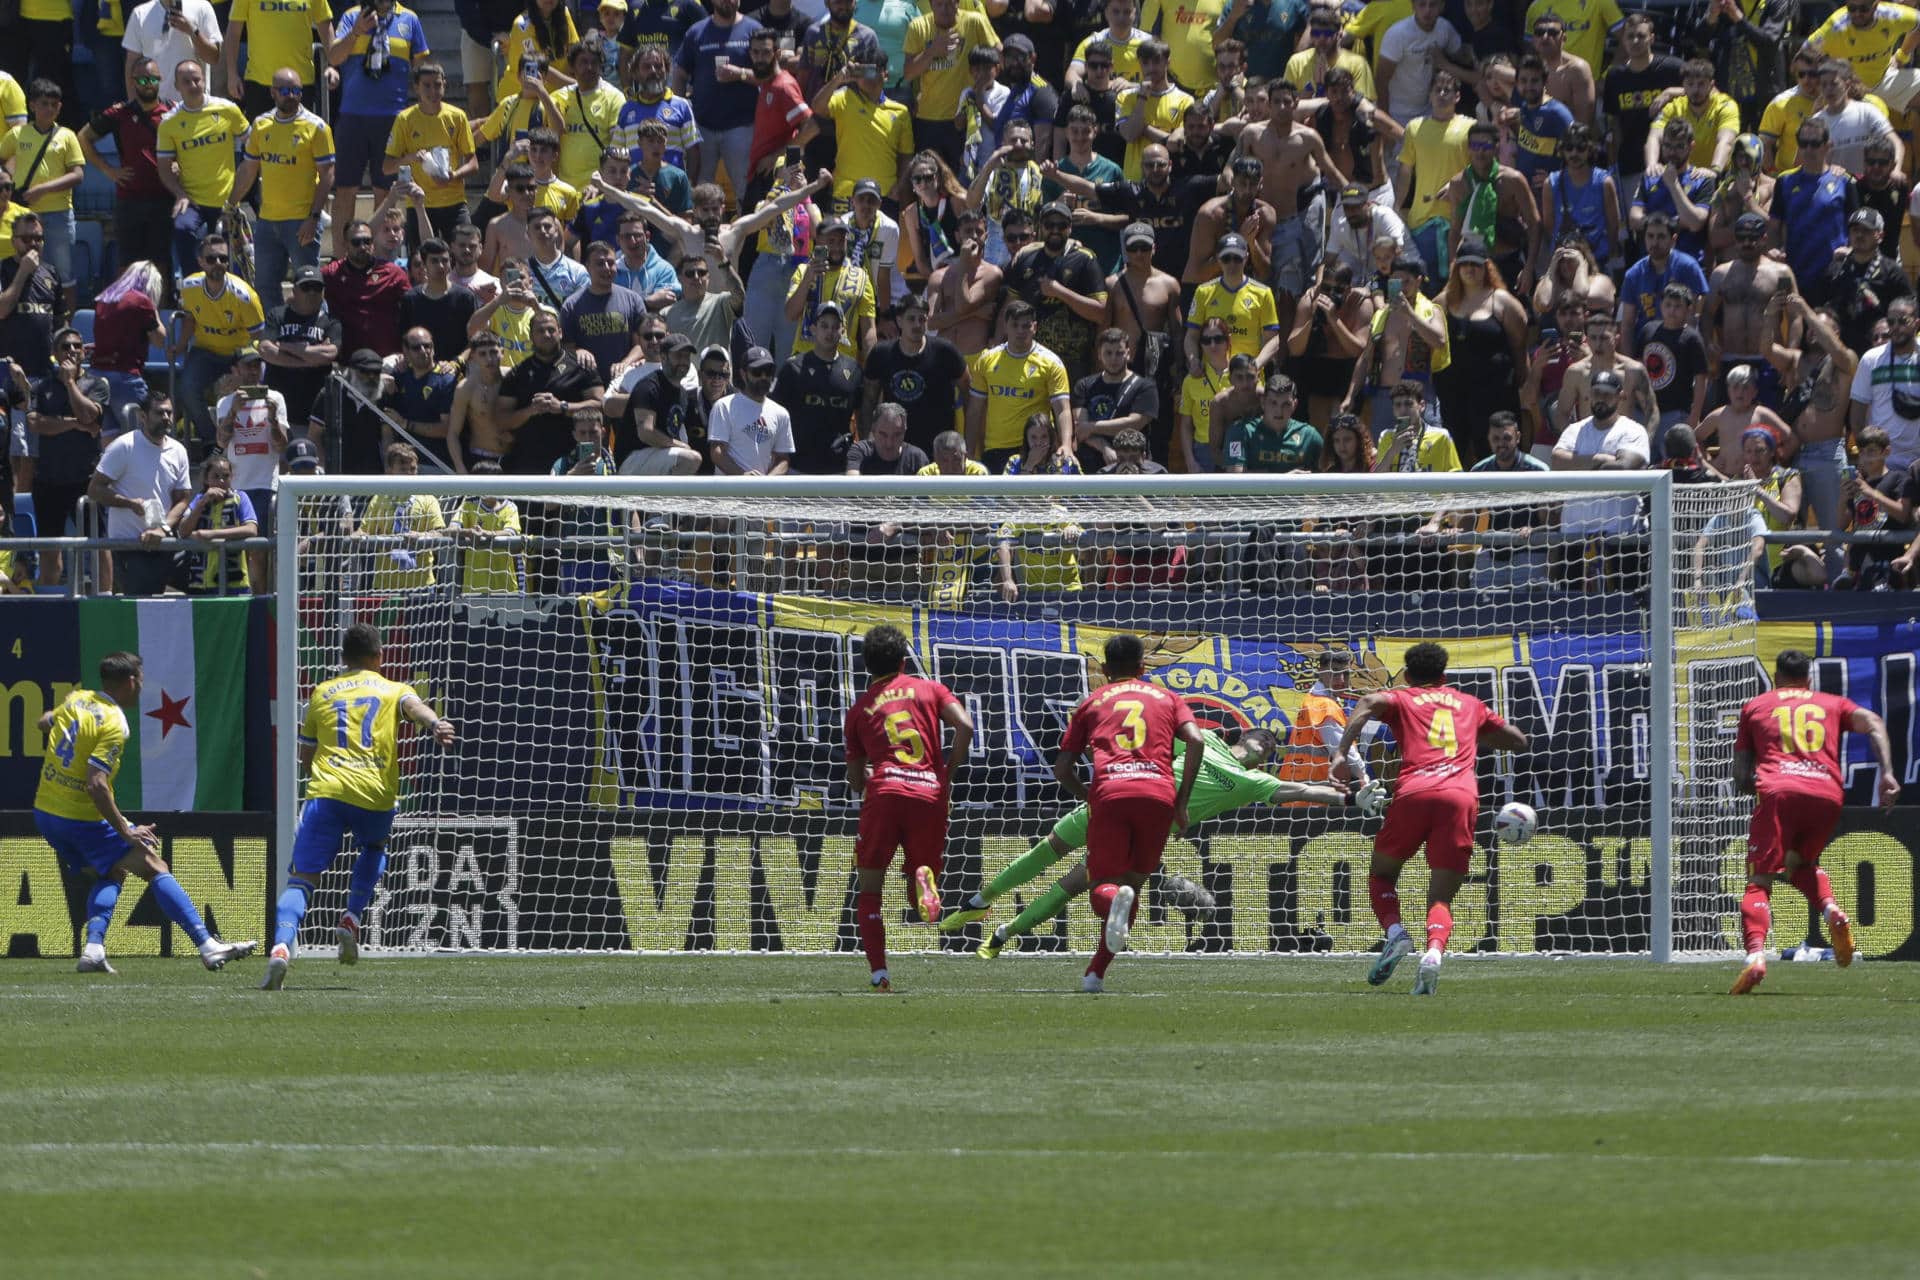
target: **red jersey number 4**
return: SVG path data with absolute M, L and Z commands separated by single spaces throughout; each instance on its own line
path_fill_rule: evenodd
M 1073 713 L 1062 742 L 1062 751 L 1080 753 L 1091 751 L 1093 758 L 1091 797 L 1095 802 L 1131 796 L 1153 798 L 1172 805 L 1177 789 L 1172 766 L 1174 744 L 1181 726 L 1194 720 L 1191 711 L 1180 697 L 1142 680 L 1126 680 L 1108 684 L 1087 697 Z
M 1397 789 L 1401 795 L 1450 790 L 1478 796 L 1476 769 L 1479 732 L 1485 725 L 1502 726 L 1506 722 L 1475 696 L 1446 686 L 1395 689 L 1380 706 L 1379 719 L 1387 725 L 1400 747 L 1402 762 Z
M 847 712 L 845 734 L 849 754 L 865 757 L 870 763 L 868 793 L 931 797 L 943 794 L 948 786 L 947 763 L 942 746 L 941 713 L 957 699 L 943 684 L 917 677 L 898 676 L 867 689 Z
M 1782 688 L 1757 696 L 1743 705 L 1735 748 L 1753 755 L 1758 786 L 1762 791 L 1796 791 L 1839 800 L 1843 795 L 1840 750 L 1841 737 L 1858 705 L 1841 696 L 1799 688 Z

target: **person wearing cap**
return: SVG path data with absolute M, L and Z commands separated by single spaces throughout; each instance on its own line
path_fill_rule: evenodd
M 257 178 L 260 182 L 259 213 L 254 224 L 254 283 L 269 302 L 277 302 L 290 266 L 318 265 L 318 221 L 329 200 L 335 177 L 334 137 L 327 123 L 302 103 L 302 74 L 290 67 L 282 67 L 272 75 L 277 109 L 258 114 L 246 139 L 232 197 L 234 204 L 246 198 Z
M 1425 264 L 1416 257 L 1404 256 L 1394 261 L 1383 305 L 1374 312 L 1360 354 L 1356 360 L 1344 410 L 1368 420 L 1377 438 L 1383 435 L 1397 417 L 1390 393 L 1405 381 L 1412 380 L 1427 388 L 1421 404 L 1430 426 L 1440 426 L 1438 399 L 1433 393 L 1434 378 L 1452 362 L 1446 312 L 1419 292 Z
M 631 15 L 627 0 L 600 0 L 594 10 L 594 19 L 600 25 L 582 31 L 582 43 L 594 51 L 599 61 L 599 77 L 624 93 L 626 66 L 635 46 L 623 36 Z
M 1040 243 L 1024 246 L 1005 270 L 1004 287 L 1008 294 L 1034 305 L 1038 318 L 1038 341 L 1060 358 L 1073 379 L 1092 371 L 1094 336 L 1106 321 L 1107 290 L 1104 272 L 1087 251 L 1071 241 L 1072 213 L 1063 202 L 1054 202 L 1042 207 L 1039 217 Z
M 1001 52 L 1000 81 L 1009 92 L 1000 118 L 1003 124 L 1015 120 L 1026 120 L 1033 126 L 1034 148 L 1037 157 L 1053 156 L 1053 123 L 1059 108 L 1059 98 L 1053 86 L 1044 78 L 1034 72 L 1037 54 L 1034 40 L 1027 33 L 1007 34 Z
M 901 78 L 917 84 L 913 125 L 915 150 L 934 150 L 955 172 L 963 171 L 963 139 L 954 121 L 969 78 L 968 59 L 974 48 L 1000 45 L 1000 39 L 983 11 L 962 9 L 958 0 L 931 0 L 930 10 L 909 24 L 903 48 L 906 59 Z
M 1370 273 L 1374 245 L 1381 240 L 1391 241 L 1397 246 L 1395 256 L 1412 251 L 1413 247 L 1406 225 L 1393 210 L 1371 200 L 1367 188 L 1357 183 L 1350 183 L 1341 189 L 1339 215 L 1330 219 L 1328 239 L 1325 250 L 1327 260 L 1344 262 L 1352 268 L 1356 277 L 1363 277 Z
M 610 392 L 604 403 L 606 418 L 612 425 L 615 457 L 622 475 L 684 475 L 712 472 L 705 448 L 705 417 L 693 373 L 696 344 L 683 333 L 670 333 L 661 349 L 661 365 L 629 384 L 624 375 L 619 386 L 627 389 Z
M 987 240 L 984 251 L 987 261 L 1004 268 L 1012 258 L 1005 244 L 1002 219 L 1010 209 L 1021 209 L 1031 214 L 1040 208 L 1045 184 L 1041 167 L 1035 160 L 1031 123 L 1022 120 L 1007 123 L 1005 130 L 1005 145 L 994 149 L 981 166 L 968 191 L 967 205 L 984 213 L 986 217 Z
M 726 475 L 773 476 L 788 474 L 795 451 L 791 417 L 787 409 L 770 397 L 777 368 L 771 351 L 757 345 L 746 350 L 741 363 L 737 390 L 714 403 L 708 415 L 707 436 L 712 462 L 717 473 Z
M 173 399 L 165 390 L 151 389 L 135 415 L 139 429 L 125 432 L 104 449 L 86 490 L 90 502 L 107 512 L 107 537 L 114 539 L 138 539 L 158 545 L 173 533 L 163 525 L 150 527 L 145 516 L 152 508 L 164 512 L 191 497 L 190 461 L 185 446 L 172 436 L 175 418 Z M 122 596 L 141 597 L 164 594 L 174 565 L 171 550 L 140 549 L 112 551 L 115 585 Z
M 1244 237 L 1234 232 L 1221 237 L 1215 254 L 1220 266 L 1219 278 L 1199 285 L 1187 314 L 1185 346 L 1188 368 L 1200 367 L 1199 335 L 1206 322 L 1216 318 L 1226 322 L 1232 353 L 1249 356 L 1264 369 L 1279 353 L 1282 335 L 1273 290 L 1246 275 L 1251 251 Z
M 1278 220 L 1274 207 L 1261 197 L 1263 162 L 1249 154 L 1234 159 L 1226 168 L 1230 184 L 1226 193 L 1204 201 L 1194 219 L 1190 246 L 1182 282 L 1191 289 L 1220 274 L 1214 251 L 1223 235 L 1234 232 L 1246 240 L 1250 253 L 1249 275 L 1263 281 L 1271 271 L 1271 237 Z
M 501 466 L 510 475 L 544 475 L 572 446 L 573 414 L 590 405 L 597 408 L 604 397 L 605 380 L 599 371 L 587 369 L 561 343 L 561 319 L 551 311 L 542 309 L 535 312 L 530 326 L 531 352 L 503 378 L 495 420 L 511 439 Z
M 823 301 L 816 310 L 809 327 L 810 349 L 798 352 L 779 368 L 771 393 L 773 401 L 788 409 L 794 446 L 791 472 L 808 475 L 839 475 L 845 471 L 846 450 L 854 434 L 862 387 L 862 366 L 842 351 L 840 341 L 845 322 L 841 307 L 833 301 Z
M 875 319 L 876 303 L 873 285 L 865 270 L 847 260 L 849 232 L 845 221 L 831 217 L 821 224 L 816 236 L 815 252 L 811 254 L 805 271 L 795 278 L 789 290 L 785 310 L 786 321 L 797 326 L 795 342 L 811 342 L 813 322 L 826 302 L 835 302 L 844 321 L 839 346 L 842 352 L 856 361 L 865 359 L 876 341 Z
M 1719 363 L 1716 375 L 1743 363 L 1759 373 L 1761 403 L 1778 408 L 1782 391 L 1779 373 L 1765 357 L 1776 342 L 1793 349 L 1799 345 L 1799 324 L 1772 307 L 1774 295 L 1795 292 L 1796 271 L 1767 254 L 1768 222 L 1760 214 L 1741 214 L 1734 226 L 1736 256 L 1714 267 L 1702 316 L 1702 334 Z M 1831 248 L 1820 253 L 1822 271 L 1832 255 Z M 1809 123 L 1803 132 L 1820 127 Z
M 811 100 L 815 118 L 832 123 L 834 147 L 832 168 L 836 175 L 834 197 L 836 205 L 849 200 L 862 181 L 874 184 L 882 193 L 894 189 L 914 151 L 912 115 L 906 106 L 888 98 L 884 90 L 887 55 L 876 49 L 867 56 L 872 60 L 849 60 L 823 82 Z
M 882 211 L 882 190 L 873 179 L 863 179 L 855 184 L 850 212 L 846 217 L 849 239 L 848 261 L 867 271 L 874 287 L 880 318 L 877 328 L 880 337 L 889 337 L 895 332 L 892 315 L 895 306 L 907 296 L 908 290 L 899 268 L 900 229 L 898 223 Z
M 282 393 L 262 384 L 267 369 L 259 348 L 250 346 L 238 353 L 235 369 L 221 385 L 230 387 L 215 406 L 216 444 L 232 463 L 231 486 L 247 497 L 257 517 L 259 536 L 272 537 L 274 477 L 278 474 L 280 459 L 289 442 L 292 426 L 287 403 Z M 249 551 L 247 559 L 256 594 L 271 591 L 265 551 Z
M 1832 162 L 1832 140 L 1826 122 L 1816 115 L 1803 122 L 1797 132 L 1800 165 L 1777 178 L 1771 212 L 1772 242 L 1782 248 L 1796 280 L 1814 280 L 1824 271 L 1834 253 L 1847 245 L 1847 221 L 1859 204 L 1858 186 L 1848 171 Z
M 1151 225 L 1133 221 L 1122 232 L 1121 268 L 1108 278 L 1107 326 L 1126 333 L 1133 355 L 1132 369 L 1152 379 L 1159 393 L 1159 418 L 1146 429 L 1158 455 L 1170 457 L 1176 471 L 1184 470 L 1184 460 L 1170 453 L 1180 400 L 1181 361 L 1175 358 L 1184 333 L 1181 282 L 1153 265 L 1157 238 Z
M 1886 314 L 1888 304 L 1896 297 L 1913 295 L 1913 286 L 1901 264 L 1881 248 L 1886 224 L 1877 209 L 1860 208 L 1851 215 L 1848 226 L 1848 251 L 1835 257 L 1823 273 L 1806 284 L 1807 301 L 1815 307 L 1830 307 L 1840 318 L 1842 340 L 1855 351 L 1865 351 L 1870 345 L 1874 324 Z
M 40 453 L 31 483 L 37 518 L 50 536 L 63 536 L 66 523 L 75 513 L 101 456 L 100 432 L 112 394 L 106 378 L 87 369 L 83 338 L 76 328 L 62 327 L 53 334 L 53 365 L 32 381 L 27 428 L 40 441 Z M 41 555 L 40 585 L 52 586 L 62 582 L 62 553 L 51 549 Z
M 1645 469 L 1652 450 L 1643 424 L 1619 416 L 1622 381 L 1617 373 L 1604 371 L 1594 376 L 1590 387 L 1592 415 L 1569 424 L 1559 436 L 1552 452 L 1551 466 L 1555 471 Z M 1640 503 L 1636 497 L 1609 496 L 1571 500 L 1562 505 L 1561 529 L 1568 534 L 1614 535 L 1631 533 L 1639 517 Z M 1576 542 L 1552 547 L 1552 571 L 1558 580 L 1585 577 L 1586 546 Z M 1644 561 L 1644 552 L 1603 553 L 1602 572 L 1618 576 L 1626 567 L 1623 557 Z

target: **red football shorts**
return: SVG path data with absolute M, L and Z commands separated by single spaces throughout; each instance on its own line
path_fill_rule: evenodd
M 1090 881 L 1095 884 L 1114 882 L 1130 872 L 1146 876 L 1159 867 L 1173 820 L 1173 804 L 1152 797 L 1125 796 L 1090 804 L 1086 862 Z
M 906 849 L 906 875 L 919 865 L 929 866 L 937 879 L 940 872 L 948 822 L 948 807 L 944 796 L 936 798 L 884 793 L 870 794 L 864 799 L 858 823 L 855 854 L 857 868 L 885 870 L 891 863 L 897 849 Z
M 1831 839 L 1842 810 L 1842 801 L 1824 796 L 1790 791 L 1760 795 L 1751 821 L 1747 850 L 1749 872 L 1779 874 L 1784 873 L 1788 854 L 1796 852 L 1804 863 L 1816 863 Z
M 1427 863 L 1431 868 L 1467 873 L 1474 848 L 1473 830 L 1478 808 L 1477 796 L 1451 791 L 1438 791 L 1395 797 L 1387 811 L 1385 821 L 1373 844 L 1378 855 L 1397 861 L 1409 859 L 1424 843 Z

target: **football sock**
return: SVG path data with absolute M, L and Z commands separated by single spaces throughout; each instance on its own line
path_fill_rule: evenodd
M 166 916 L 185 931 L 197 948 L 208 940 L 209 933 L 191 899 L 175 877 L 169 873 L 155 877 L 151 883 L 152 890 Z
M 345 909 L 357 921 L 364 919 L 385 869 L 387 861 L 386 850 L 362 850 L 357 856 L 352 871 Z
M 1743 936 L 1749 958 L 1763 955 L 1771 921 L 1769 888 L 1749 882 L 1741 899 L 1741 916 Z
M 1814 910 L 1824 916 L 1828 909 L 1835 906 L 1830 878 L 1827 872 L 1816 865 L 1803 865 L 1789 876 L 1789 882 L 1805 896 Z
M 885 923 L 882 917 L 882 896 L 880 892 L 861 892 L 856 894 L 855 910 L 859 936 L 871 971 L 877 973 L 887 968 Z
M 87 944 L 103 946 L 105 934 L 112 918 L 121 889 L 120 885 L 108 879 L 98 879 L 89 894 L 86 906 L 85 939 Z
M 1045 892 L 1028 904 L 1007 926 L 1008 938 L 1025 935 L 1043 923 L 1064 911 L 1071 899 L 1069 894 L 1059 883 L 1055 883 Z
M 1026 853 L 1015 860 L 987 885 L 980 895 L 983 901 L 967 904 L 971 908 L 982 907 L 996 901 L 1011 891 L 1032 881 L 1061 859 L 1051 844 L 1050 836 L 1040 840 Z
M 1086 972 L 1103 980 L 1108 968 L 1115 958 L 1115 954 L 1107 948 L 1103 929 L 1101 933 L 1099 946 Z M 1115 886 L 1108 885 L 1099 887 L 1108 891 L 1103 901 L 1096 902 L 1096 910 L 1103 920 L 1107 917 Z M 1129 925 L 1136 919 L 1140 903 L 1137 894 L 1129 914 Z
M 1369 875 L 1367 883 L 1372 908 L 1383 929 L 1389 932 L 1401 923 L 1401 914 L 1396 884 L 1379 876 Z
M 1442 902 L 1430 903 L 1427 912 L 1427 950 L 1430 957 L 1437 953 L 1444 953 L 1453 930 L 1453 918 L 1449 904 Z
M 308 907 L 312 886 L 302 880 L 290 878 L 277 902 L 274 944 L 293 947 L 300 926 Z

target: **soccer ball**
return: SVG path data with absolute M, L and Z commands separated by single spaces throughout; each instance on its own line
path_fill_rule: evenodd
M 1518 845 L 1525 844 L 1533 838 L 1537 827 L 1537 814 L 1531 806 L 1517 802 L 1511 802 L 1502 807 L 1495 819 L 1494 830 L 1502 842 Z

